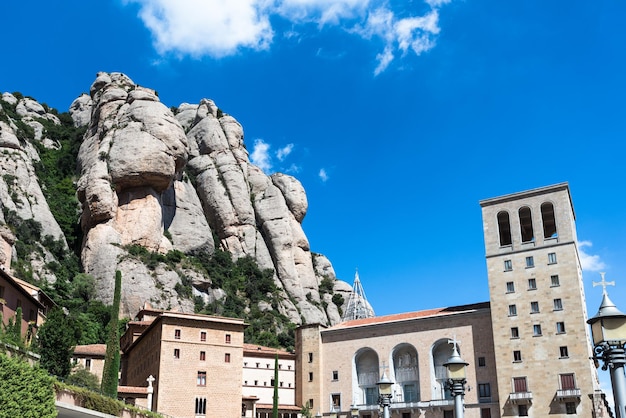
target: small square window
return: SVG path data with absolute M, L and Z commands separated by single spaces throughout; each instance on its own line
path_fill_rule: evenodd
M 557 311 L 563 310 L 562 300 L 563 299 L 557 298 L 553 300 L 554 310 Z
M 512 269 L 512 260 L 504 260 L 504 270 L 507 271 L 511 271 Z
M 532 256 L 528 256 L 524 258 L 526 259 L 525 260 L 526 268 L 534 267 L 534 257 Z
M 200 332 L 200 341 L 202 342 L 206 342 L 207 334 L 205 331 L 201 331 L 203 332 Z
M 478 358 L 478 366 L 481 367 L 485 367 L 486 365 L 486 361 L 485 357 L 481 357 L 483 356 L 479 357 Z
M 517 350 L 513 351 L 513 361 L 516 362 L 521 362 L 522 360 L 521 352 L 520 350 Z
M 549 253 L 548 256 L 548 264 L 556 264 L 557 262 L 557 260 L 556 253 Z
M 515 291 L 514 282 L 511 281 L 506 283 L 506 292 L 509 293 L 514 293 Z
M 230 353 L 225 353 L 224 361 L 227 363 L 230 363 L 231 359 L 231 357 Z
M 535 290 L 537 289 L 536 280 L 535 278 L 531 278 L 529 279 L 528 280 L 528 290 Z
M 518 337 L 519 339 L 519 331 L 518 327 L 512 327 L 511 330 L 511 338 L 517 339 Z
M 562 334 L 566 332 L 564 322 L 557 322 L 556 325 L 556 330 L 557 334 Z
M 206 352 L 204 351 L 200 351 L 200 353 L 199 357 L 200 361 L 205 361 L 206 359 Z M 244 365 L 245 367 L 245 364 Z
M 180 349 L 176 348 L 175 350 L 174 348 L 174 357 L 175 359 L 179 359 L 180 357 Z
M 532 303 L 531 301 L 531 313 L 539 313 L 539 305 L 537 301 L 533 301 Z
M 333 371 L 332 372 L 332 380 L 334 381 L 338 380 L 338 372 L 339 371 L 335 370 Z
M 542 335 L 541 326 L 540 324 L 537 324 L 533 325 L 533 332 L 534 336 L 540 336 Z
M 557 275 L 552 275 L 551 278 L 551 287 L 556 287 L 560 286 L 559 276 Z
M 509 305 L 508 309 L 509 311 L 509 316 L 516 316 L 517 314 L 516 305 L 512 304 L 513 305 Z
M 176 339 L 180 339 L 181 337 L 181 330 L 179 329 L 175 329 L 174 338 Z
M 559 350 L 560 358 L 567 358 L 569 357 L 568 352 L 568 347 L 566 346 L 562 346 L 558 348 L 560 349 Z

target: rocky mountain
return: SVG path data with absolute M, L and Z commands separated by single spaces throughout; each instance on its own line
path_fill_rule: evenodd
M 4 92 L 0 106 L 0 206 L 0 263 L 19 277 L 38 283 L 56 283 L 62 259 L 75 248 L 81 271 L 95 278 L 97 298 L 108 304 L 112 301 L 115 271 L 120 269 L 123 278 L 122 313 L 132 317 L 146 302 L 157 308 L 177 309 L 188 312 L 207 306 L 223 306 L 231 300 L 243 301 L 245 312 L 273 312 L 288 318 L 293 323 L 338 323 L 351 286 L 337 279 L 327 257 L 312 252 L 301 224 L 309 205 L 301 183 L 294 177 L 278 173 L 268 176 L 250 161 L 244 142 L 243 128 L 236 119 L 222 112 L 212 100 L 204 99 L 198 104 L 183 104 L 170 109 L 160 101 L 154 90 L 137 85 L 122 73 L 99 73 L 87 93 L 73 101 L 68 114 L 60 114 L 33 99 Z M 63 201 L 70 220 L 53 216 L 46 195 L 58 182 L 45 185 L 45 178 L 55 167 L 43 171 L 42 153 L 66 148 L 68 143 L 54 136 L 67 123 L 80 131 L 73 184 L 78 202 Z M 240 279 L 239 287 L 227 286 L 199 262 L 226 251 L 235 260 L 254 260 L 259 269 L 271 278 L 271 285 L 254 283 L 252 276 Z M 79 225 L 77 238 L 70 239 L 67 231 Z M 255 298 L 248 295 L 261 290 L 261 296 Z

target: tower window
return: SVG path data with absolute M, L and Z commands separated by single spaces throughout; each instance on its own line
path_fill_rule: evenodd
M 559 276 L 557 275 L 552 275 L 551 278 L 551 287 L 556 287 L 560 286 Z
M 338 380 L 338 372 L 339 371 L 335 370 L 333 371 L 332 372 L 332 380 L 334 381 Z
M 310 352 L 308 354 L 308 362 L 311 363 L 313 362 L 313 354 L 314 353 Z
M 542 219 L 544 239 L 552 238 L 556 238 L 558 236 L 556 226 L 554 210 L 553 204 L 549 202 L 545 202 L 540 206 Z
M 554 308 L 555 311 L 559 310 L 563 310 L 562 299 L 558 298 L 553 300 Z
M 538 302 L 534 301 L 532 302 L 531 303 L 531 313 L 539 313 L 539 306 Z
M 521 352 L 520 350 L 517 350 L 513 351 L 513 361 L 516 362 L 520 362 L 522 361 Z
M 511 235 L 509 215 L 508 212 L 503 211 L 498 213 L 497 217 L 499 236 L 500 242 L 500 246 L 507 246 L 512 244 Z
M 308 377 L 308 381 L 311 382 L 313 381 L 313 372 L 309 372 Z
M 541 336 L 542 334 L 541 326 L 540 324 L 537 324 L 533 325 L 533 332 L 534 336 Z
M 181 330 L 179 329 L 175 329 L 175 333 L 174 338 L 176 339 L 180 339 L 181 337 Z
M 535 290 L 537 289 L 536 280 L 535 278 L 531 278 L 529 279 L 528 280 L 528 290 Z
M 206 386 L 206 379 L 207 375 L 206 371 L 198 371 L 197 374 L 197 386 Z
M 531 211 L 529 207 L 523 207 L 519 209 L 519 216 L 521 232 L 522 240 L 523 243 L 530 242 L 534 241 L 534 234 L 532 222 L 532 218 Z
M 180 357 L 180 349 L 176 348 L 175 350 L 174 348 L 174 357 L 175 359 L 179 359 Z
M 565 333 L 565 327 L 564 322 L 557 322 L 556 325 L 556 332 L 559 334 Z
M 560 358 L 567 358 L 569 357 L 568 352 L 568 347 L 566 346 L 562 346 L 560 347 L 559 348 L 559 352 Z
M 203 332 L 200 332 L 200 341 L 202 342 L 206 342 L 207 333 L 205 331 L 201 331 Z
M 205 415 L 206 413 L 206 398 L 196 398 L 195 401 L 195 414 L 198 415 Z
M 479 357 L 478 358 L 478 366 L 481 367 L 485 367 L 486 365 L 486 361 L 485 357 L 481 357 L 483 356 Z
M 557 262 L 557 260 L 556 253 L 549 253 L 548 256 L 548 264 L 556 264 Z
M 510 305 L 509 304 L 508 310 L 509 308 L 509 316 L 516 316 L 517 314 L 516 305 L 514 304 Z
M 512 269 L 512 261 L 510 260 L 504 260 L 504 270 L 507 271 L 511 271 Z
M 534 267 L 534 258 L 533 256 L 529 256 L 525 258 L 526 263 L 526 267 L 528 268 L 530 268 Z
M 506 285 L 506 289 L 507 293 L 514 293 L 515 291 L 514 282 L 507 282 Z
M 511 330 L 511 338 L 515 339 L 518 338 L 519 338 L 519 331 L 518 327 L 512 327 Z

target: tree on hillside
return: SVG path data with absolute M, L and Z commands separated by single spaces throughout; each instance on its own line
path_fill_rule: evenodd
M 37 337 L 39 344 L 38 350 L 41 356 L 40 363 L 49 373 L 62 378 L 67 377 L 71 369 L 71 359 L 76 342 L 76 331 L 72 319 L 65 314 L 62 309 L 57 307 L 52 309 L 48 314 L 46 321 L 39 330 Z
M 108 326 L 109 330 L 101 387 L 102 393 L 107 396 L 116 399 L 117 395 L 120 361 L 120 342 L 119 329 L 118 325 L 121 294 L 121 271 L 116 271 L 113 306 L 111 312 L 111 318 Z

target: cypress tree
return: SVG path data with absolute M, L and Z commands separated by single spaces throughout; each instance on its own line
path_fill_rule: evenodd
M 117 395 L 118 384 L 120 363 L 120 340 L 118 324 L 119 320 L 119 314 L 121 294 L 121 272 L 116 270 L 115 282 L 114 297 L 109 325 L 109 330 L 101 387 L 102 393 L 106 396 L 116 399 Z
M 277 353 L 275 358 L 274 373 L 274 388 L 273 403 L 273 407 L 272 418 L 278 418 L 278 363 L 278 355 Z

